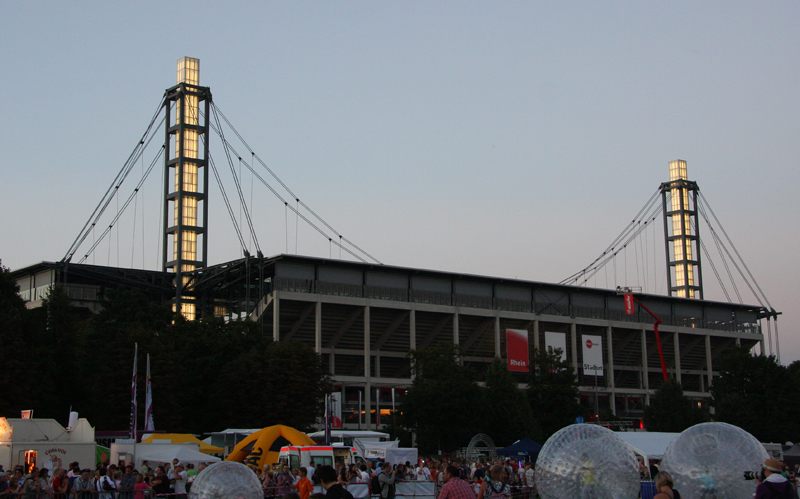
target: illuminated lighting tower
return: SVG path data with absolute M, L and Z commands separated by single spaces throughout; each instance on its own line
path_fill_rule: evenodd
M 199 87 L 199 59 L 184 57 L 177 61 L 177 85 L 166 90 L 164 107 L 166 120 L 164 207 L 163 270 L 175 274 L 176 295 L 173 304 L 173 311 L 182 313 L 187 319 L 192 320 L 196 318 L 196 298 L 191 294 L 190 277 L 186 274 L 207 265 L 207 224 L 208 216 L 207 189 L 209 177 L 207 164 L 208 152 L 208 121 L 210 104 L 212 99 L 209 87 Z M 200 114 L 200 102 L 204 103 L 204 113 Z M 170 113 L 174 105 L 174 121 Z M 202 247 L 198 256 L 198 241 Z
M 702 278 L 699 246 L 699 236 L 697 218 L 697 197 L 699 189 L 695 182 L 687 180 L 687 165 L 685 160 L 677 160 L 669 162 L 670 174 L 670 182 L 662 183 L 661 187 L 667 266 L 668 270 L 667 275 L 668 288 L 670 296 L 703 299 Z M 669 208 L 667 204 L 667 193 L 669 193 Z

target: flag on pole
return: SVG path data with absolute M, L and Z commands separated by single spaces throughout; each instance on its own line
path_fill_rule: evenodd
M 137 424 L 137 399 L 136 395 L 137 389 L 137 370 L 138 348 L 138 343 L 135 343 L 135 350 L 132 381 L 131 392 L 132 401 L 130 423 L 130 438 L 136 440 Z
M 147 432 L 155 432 L 152 411 L 152 393 L 150 369 L 149 353 L 147 356 L 146 388 L 145 426 L 143 431 Z

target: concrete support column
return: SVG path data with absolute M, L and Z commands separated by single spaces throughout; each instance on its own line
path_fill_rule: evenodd
M 273 340 L 277 343 L 280 339 L 280 291 L 274 291 L 273 306 Z
M 315 310 L 315 351 L 317 354 L 321 354 L 322 344 L 322 302 L 317 300 Z
M 615 393 L 614 374 L 614 360 L 612 336 L 612 329 L 610 326 L 606 328 L 606 340 L 608 356 L 608 365 L 606 377 L 606 388 L 610 390 L 610 406 L 612 413 L 616 415 Z
M 673 336 L 674 347 L 675 365 L 675 378 L 678 383 L 682 383 L 681 370 L 681 363 L 680 348 L 679 333 L 676 331 Z
M 370 367 L 371 361 L 370 315 L 370 307 L 368 305 L 364 307 L 364 367 L 365 389 L 365 399 L 364 403 L 366 408 L 365 415 L 365 425 L 368 429 L 372 423 L 371 413 L 372 403 L 372 387 Z
M 649 382 L 649 368 L 647 358 L 647 339 L 646 335 L 647 331 L 643 328 L 640 333 L 641 337 L 642 368 L 642 386 L 641 388 L 647 391 L 646 397 L 646 405 L 650 405 Z
M 499 314 L 495 316 L 494 323 L 494 344 L 495 356 L 502 359 L 501 344 L 500 321 Z
M 460 344 L 459 333 L 459 314 L 460 313 L 456 312 L 453 315 L 453 342 L 456 346 Z
M 412 305 L 409 315 L 409 329 L 410 339 L 409 350 L 416 350 L 416 318 L 415 309 Z M 411 376 L 412 382 L 415 378 L 414 369 L 414 365 L 412 360 L 411 369 Z
M 533 325 L 534 344 L 534 348 L 537 352 L 540 348 L 540 321 L 538 320 L 534 320 Z
M 363 316 L 364 314 L 364 373 L 365 379 L 370 380 L 371 378 L 371 345 L 370 322 L 370 308 L 368 304 L 364 309 Z
M 578 366 L 577 343 L 577 328 L 576 323 L 570 323 L 570 335 L 572 363 L 573 369 L 577 377 L 578 371 Z
M 710 335 L 705 335 L 705 343 L 707 375 L 707 381 L 706 386 L 709 387 L 711 386 L 713 381 L 712 372 L 713 368 L 712 363 L 711 340 Z

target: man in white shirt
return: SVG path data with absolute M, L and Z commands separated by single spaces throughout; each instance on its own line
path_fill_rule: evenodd
M 181 495 L 185 496 L 186 494 L 187 473 L 186 473 L 184 465 L 182 463 L 178 463 L 175 467 L 174 474 L 174 490 L 176 495 Z
M 430 469 L 426 465 L 424 461 L 416 468 L 416 481 L 431 481 L 431 476 Z

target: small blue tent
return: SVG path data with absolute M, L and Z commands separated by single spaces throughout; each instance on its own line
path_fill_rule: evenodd
M 509 446 L 501 449 L 499 449 L 495 452 L 499 455 L 503 455 L 511 457 L 530 456 L 530 461 L 535 461 L 541 448 L 543 446 L 526 437 Z

